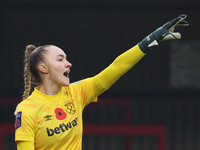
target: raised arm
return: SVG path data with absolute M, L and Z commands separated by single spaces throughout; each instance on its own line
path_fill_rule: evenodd
M 95 87 L 97 95 L 99 95 L 105 91 L 106 90 L 110 88 L 110 86 L 114 83 L 124 74 L 136 64 L 145 54 L 140 49 L 138 45 L 135 46 L 122 54 L 115 59 L 112 64 L 111 64 L 105 69 L 94 77 L 95 79 L 96 86 Z
M 136 64 L 144 55 L 150 51 L 153 47 L 158 46 L 161 41 L 176 39 L 181 39 L 181 34 L 178 32 L 174 32 L 175 27 L 178 26 L 186 26 L 190 25 L 184 20 L 186 16 L 187 15 L 183 14 L 174 19 L 170 21 L 169 21 L 159 28 L 157 29 L 146 37 L 137 45 L 122 54 L 115 59 L 114 62 L 101 72 L 94 77 L 95 81 L 95 85 L 94 87 L 95 91 L 95 95 L 97 96 L 104 92 L 105 90 L 109 89 L 111 85 L 112 85 L 124 74 Z

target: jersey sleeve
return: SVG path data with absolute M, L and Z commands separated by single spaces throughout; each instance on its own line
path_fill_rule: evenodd
M 138 45 L 136 45 L 119 56 L 113 61 L 113 63 L 108 66 L 108 67 L 98 74 L 96 76 L 82 80 L 76 83 L 74 83 L 76 87 L 75 89 L 81 92 L 82 100 L 84 106 L 85 106 L 91 102 L 97 101 L 97 97 L 112 86 L 118 79 L 130 69 L 145 55 L 140 49 Z
M 17 142 L 17 150 L 35 150 L 34 145 L 34 144 L 35 143 L 31 142 L 27 141 L 29 142 Z
M 21 107 L 21 104 L 18 109 L 18 112 L 16 116 L 15 125 L 15 140 L 16 142 L 21 141 L 25 141 L 34 142 L 34 139 L 35 135 L 34 133 L 35 125 L 34 121 L 35 123 L 33 116 L 31 116 L 32 112 L 30 112 L 30 108 L 29 108 L 25 106 Z
M 72 93 L 73 93 L 75 97 L 80 97 L 78 98 L 81 103 L 83 107 L 83 108 L 87 105 L 92 102 L 97 102 L 97 97 L 94 91 L 95 90 L 94 87 L 95 84 L 93 83 L 95 82 L 94 78 L 88 78 L 81 80 L 77 82 L 72 83 L 71 85 L 71 89 L 70 89 Z
M 92 78 L 94 78 L 94 92 L 97 97 L 99 95 L 108 89 L 123 75 L 136 64 L 139 60 L 145 56 L 145 52 L 144 54 L 140 49 L 138 45 L 137 45 L 133 47 L 120 55 L 105 69 L 101 72 Z

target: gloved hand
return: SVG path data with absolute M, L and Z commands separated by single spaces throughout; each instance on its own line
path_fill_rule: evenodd
M 181 39 L 181 34 L 178 32 L 174 32 L 175 27 L 180 26 L 187 26 L 189 25 L 187 21 L 183 20 L 188 16 L 184 14 L 183 14 L 181 15 L 170 21 L 169 21 L 159 28 L 157 29 L 149 35 L 142 40 L 139 44 L 140 49 L 145 53 L 146 53 L 151 50 L 154 46 L 157 46 L 159 42 L 169 40 L 177 39 Z

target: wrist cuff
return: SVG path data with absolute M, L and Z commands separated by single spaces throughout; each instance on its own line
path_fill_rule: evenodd
M 153 47 L 158 46 L 158 43 L 155 36 L 154 32 L 152 33 L 143 39 L 139 44 L 139 46 L 142 51 L 142 52 L 146 53 L 150 51 Z

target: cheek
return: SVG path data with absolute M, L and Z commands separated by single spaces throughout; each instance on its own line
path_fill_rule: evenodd
M 53 65 L 49 70 L 49 71 L 51 75 L 56 75 L 64 73 L 63 72 L 63 67 L 60 65 Z

